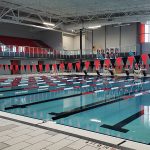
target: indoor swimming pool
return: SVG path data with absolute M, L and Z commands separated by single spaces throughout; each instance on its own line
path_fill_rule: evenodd
M 82 76 L 52 76 L 54 77 L 46 76 L 39 76 L 37 77 L 25 77 L 6 79 L 7 78 L 0 79 L 0 110 L 10 113 L 46 121 L 52 121 L 56 123 L 81 129 L 104 134 L 126 139 L 136 141 L 141 143 L 150 144 L 150 102 L 149 98 L 150 94 L 150 78 L 144 78 L 138 79 L 122 77 L 114 78 L 107 77 L 107 78 L 102 77 L 90 76 L 86 77 Z

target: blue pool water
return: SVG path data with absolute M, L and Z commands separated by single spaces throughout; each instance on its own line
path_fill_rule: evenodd
M 150 94 L 150 78 L 142 79 L 127 79 L 122 77 L 117 79 L 113 78 L 104 78 L 88 77 L 85 79 L 82 77 L 42 77 L 35 78 L 31 86 L 28 78 L 24 79 L 21 79 L 17 86 L 15 88 L 11 86 L 12 79 L 0 82 L 0 110 L 15 114 L 21 115 L 42 120 L 49 121 L 47 120 L 55 121 L 56 123 L 83 129 L 91 131 L 118 137 L 135 141 L 147 144 L 150 144 L 150 102 L 149 98 Z M 34 84 L 35 88 L 31 88 Z M 8 83 L 9 87 L 6 86 Z

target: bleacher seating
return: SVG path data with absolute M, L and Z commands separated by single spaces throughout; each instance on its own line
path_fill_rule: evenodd
M 50 52 L 54 52 L 52 53 L 56 54 L 56 50 L 55 50 L 42 41 L 33 39 L 22 38 L 18 37 L 2 36 L 0 36 L 0 41 L 1 45 L 5 45 L 8 49 L 13 49 L 13 47 L 14 45 L 16 50 L 14 52 L 24 52 L 25 54 L 29 54 L 29 52 L 32 56 L 32 54 L 37 55 L 35 54 L 42 55 L 47 55 L 49 51 Z M 23 50 L 20 51 L 20 48 L 18 47 L 23 47 Z M 1 52 L 2 50 L 2 46 L 0 50 Z
M 17 37 L 4 36 L 0 36 L 0 42 L 6 45 L 10 45 L 23 46 L 35 47 L 50 48 L 50 47 L 43 42 L 39 40 L 30 39 Z

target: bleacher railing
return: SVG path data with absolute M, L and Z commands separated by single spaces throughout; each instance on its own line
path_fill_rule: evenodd
M 56 50 L 48 48 L 33 47 L 25 46 L 6 45 L 1 44 L 0 45 L 0 57 L 11 57 L 28 58 L 41 58 L 64 59 L 79 59 L 80 57 L 80 50 Z M 82 51 L 82 57 L 83 59 L 87 59 L 98 58 L 99 60 L 99 53 L 97 51 L 89 50 L 88 51 L 87 49 Z M 120 57 L 129 56 L 129 53 L 125 52 L 121 53 L 120 51 L 115 57 Z M 104 58 L 106 58 L 106 55 L 104 55 Z M 135 56 L 135 53 L 134 54 Z

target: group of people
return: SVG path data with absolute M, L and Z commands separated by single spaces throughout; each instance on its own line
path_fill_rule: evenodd
M 141 75 L 146 76 L 147 74 L 147 70 L 146 65 L 140 64 L 142 65 L 135 64 L 134 67 L 129 66 L 131 65 L 125 65 L 127 66 L 123 67 L 122 68 L 126 74 L 126 76 L 129 76 L 131 72 L 132 73 L 135 75 L 133 76 L 139 76 Z M 104 65 L 102 69 L 101 67 L 101 71 L 100 68 L 95 68 L 97 74 L 99 77 L 102 72 L 104 74 L 102 75 L 110 76 L 114 76 L 116 73 L 116 68 L 111 65 L 108 66 Z M 83 71 L 85 74 L 85 75 L 89 74 L 86 72 L 88 72 L 84 67 Z
M 114 59 L 118 57 L 119 55 L 119 49 L 118 48 L 114 49 L 113 48 L 109 49 L 105 49 L 107 50 L 101 49 L 97 49 L 97 58 L 103 60 L 107 58 Z

